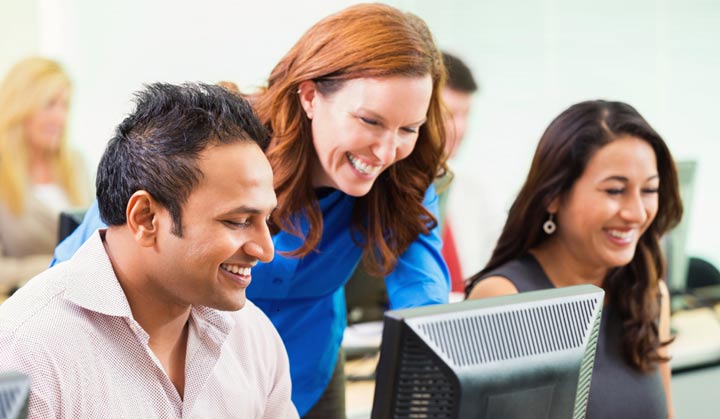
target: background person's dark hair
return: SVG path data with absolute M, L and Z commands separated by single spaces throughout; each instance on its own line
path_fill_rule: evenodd
M 549 215 L 546 209 L 555 198 L 567 195 L 596 151 L 605 145 L 623 136 L 633 136 L 645 141 L 654 149 L 659 177 L 659 199 L 656 217 L 640 239 L 633 260 L 627 265 L 610 270 L 603 283 L 608 296 L 624 322 L 623 351 L 628 363 L 645 372 L 662 359 L 657 353 L 660 343 L 657 322 L 659 311 L 659 296 L 658 279 L 665 275 L 665 266 L 659 239 L 680 221 L 683 209 L 679 192 L 677 170 L 669 150 L 660 136 L 633 107 L 624 103 L 597 100 L 579 103 L 562 112 L 547 128 L 538 145 L 526 181 L 510 209 L 504 229 L 486 267 L 468 280 L 466 295 L 483 275 L 512 260 L 520 257 L 549 237 L 542 229 L 542 225 Z
M 474 93 L 478 90 L 478 86 L 468 66 L 458 57 L 447 52 L 442 51 L 443 62 L 447 72 L 446 87 L 464 93 Z
M 196 83 L 177 85 L 154 83 L 135 94 L 136 109 L 117 127 L 114 137 L 110 140 L 98 166 L 96 185 L 100 216 L 107 225 L 121 225 L 126 223 L 126 206 L 132 194 L 139 190 L 145 190 L 171 213 L 173 221 L 173 233 L 182 237 L 182 207 L 192 190 L 200 181 L 202 174 L 196 162 L 198 156 L 208 145 L 229 144 L 241 141 L 256 142 L 264 152 L 269 142 L 269 135 L 245 99 L 220 86 Z

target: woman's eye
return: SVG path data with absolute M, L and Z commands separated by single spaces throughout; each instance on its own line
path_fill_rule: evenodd
M 610 195 L 620 195 L 625 191 L 622 189 L 606 189 L 606 193 Z
M 659 188 L 644 188 L 643 190 L 642 188 L 642 192 L 648 194 L 654 194 L 659 192 Z
M 408 133 L 413 134 L 417 133 L 419 131 L 415 128 L 409 127 L 403 127 L 405 128 L 401 128 L 404 132 Z
M 375 126 L 379 125 L 379 122 L 376 120 L 364 117 L 359 117 L 360 120 L 365 123 L 369 125 Z

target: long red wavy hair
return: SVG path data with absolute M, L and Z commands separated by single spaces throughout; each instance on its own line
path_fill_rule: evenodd
M 273 138 L 268 154 L 274 173 L 279 206 L 271 218 L 275 228 L 303 237 L 300 225 L 301 214 L 307 217 L 309 228 L 303 245 L 290 253 L 301 257 L 311 253 L 322 237 L 322 215 L 313 188 L 312 169 L 318 162 L 312 139 L 310 121 L 305 117 L 297 93 L 298 87 L 303 81 L 328 82 L 335 85 L 354 78 L 400 76 L 416 77 L 428 75 L 432 77 L 433 90 L 426 123 L 420 128 L 418 140 L 411 155 L 393 165 L 380 175 L 368 194 L 358 199 L 353 214 L 352 227 L 361 233 L 365 262 L 375 273 L 387 273 L 393 269 L 400 254 L 421 234 L 427 234 L 438 222 L 422 205 L 424 194 L 437 175 L 445 174 L 446 168 L 443 152 L 445 136 L 442 120 L 440 91 L 445 81 L 445 72 L 441 55 L 426 24 L 416 16 L 386 5 L 376 4 L 361 4 L 350 7 L 323 19 L 310 28 L 274 68 L 269 78 L 267 88 L 252 99 L 259 116 L 271 132 Z

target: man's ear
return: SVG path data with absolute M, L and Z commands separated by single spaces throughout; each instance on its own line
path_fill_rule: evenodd
M 142 246 L 149 247 L 154 245 L 159 228 L 159 220 L 157 216 L 159 205 L 147 191 L 139 190 L 134 193 L 129 199 L 126 210 L 126 219 L 127 225 L 136 241 Z
M 309 119 L 313 119 L 314 111 L 314 100 L 317 94 L 317 89 L 315 83 L 312 81 L 308 80 L 303 82 L 299 85 L 297 93 L 299 96 L 301 104 L 308 118 Z

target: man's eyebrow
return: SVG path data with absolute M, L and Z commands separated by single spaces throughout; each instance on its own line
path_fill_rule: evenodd
M 257 208 L 249 206 L 243 205 L 236 207 L 224 212 L 224 214 L 228 215 L 233 214 L 261 214 L 263 211 Z

